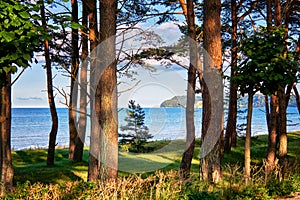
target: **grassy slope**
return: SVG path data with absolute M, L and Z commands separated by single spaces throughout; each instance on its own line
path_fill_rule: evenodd
M 84 155 L 84 161 L 81 163 L 75 163 L 67 159 L 68 157 L 68 149 L 57 149 L 56 151 L 55 166 L 51 167 L 46 166 L 47 151 L 42 149 L 38 150 L 29 150 L 17 151 L 12 153 L 15 173 L 14 183 L 24 183 L 29 180 L 32 184 L 38 182 L 47 184 L 48 183 L 58 184 L 70 181 L 83 180 L 87 180 L 88 160 L 88 150 L 85 148 Z M 150 170 L 161 169 L 165 171 L 179 168 L 181 151 L 184 146 L 184 141 L 177 141 L 169 143 L 165 141 L 149 144 L 159 148 L 166 143 L 168 148 L 160 148 L 153 153 L 137 155 L 124 152 L 120 152 L 119 156 L 120 176 L 127 176 L 131 172 L 147 172 L 151 174 Z M 252 164 L 261 165 L 267 154 L 267 136 L 259 136 L 252 139 L 252 143 L 251 154 Z M 225 168 L 224 175 L 229 174 L 226 170 L 226 166 L 238 164 L 237 165 L 242 168 L 244 156 L 244 143 L 243 139 L 238 139 L 238 148 L 233 148 L 232 153 L 226 156 L 225 154 L 222 162 Z M 289 157 L 292 164 L 297 162 L 295 161 L 300 159 L 300 132 L 288 134 L 289 141 L 288 145 Z M 192 165 L 192 172 L 198 173 L 199 167 L 199 142 L 197 144 Z

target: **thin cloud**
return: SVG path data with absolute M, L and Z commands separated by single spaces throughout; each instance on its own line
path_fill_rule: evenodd
M 40 97 L 18 97 L 15 99 L 22 101 L 28 101 L 32 100 L 36 101 L 40 101 L 44 100 Z

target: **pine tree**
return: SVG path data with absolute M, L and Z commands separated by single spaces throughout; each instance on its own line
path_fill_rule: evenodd
M 138 153 L 143 151 L 143 146 L 147 141 L 149 139 L 153 137 L 150 133 L 149 135 L 149 130 L 147 126 L 146 126 L 144 122 L 145 118 L 145 113 L 144 111 L 139 104 L 136 105 L 134 100 L 130 100 L 128 106 L 127 112 L 127 116 L 124 120 L 128 124 L 120 127 L 123 133 L 119 134 L 120 139 L 119 142 L 121 144 L 130 144 L 131 146 L 131 151 L 135 151 Z

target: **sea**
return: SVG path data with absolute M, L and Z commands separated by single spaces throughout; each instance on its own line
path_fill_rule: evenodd
M 11 145 L 13 150 L 31 149 L 42 148 L 47 148 L 49 135 L 51 128 L 51 120 L 49 108 L 12 108 L 12 122 Z M 154 137 L 150 140 L 164 140 L 181 139 L 185 138 L 186 133 L 185 124 L 185 108 L 144 108 L 145 114 L 145 124 L 149 129 L 149 133 Z M 67 108 L 58 108 L 59 127 L 56 141 L 58 146 L 67 147 L 69 141 L 68 124 L 68 112 Z M 254 108 L 253 112 L 252 131 L 252 136 L 264 134 L 267 134 L 267 128 L 264 108 Z M 287 129 L 289 132 L 296 131 L 300 131 L 300 116 L 296 107 L 288 107 L 287 111 L 288 125 Z M 195 119 L 196 137 L 201 137 L 201 119 L 202 109 L 198 107 L 195 111 Z M 124 120 L 126 116 L 126 108 L 120 108 L 118 112 L 118 117 L 119 127 L 127 124 Z M 242 127 L 246 122 L 246 117 L 245 109 L 241 109 L 238 118 L 238 125 Z M 88 146 L 90 141 L 89 132 L 90 128 L 88 122 L 87 133 L 85 140 L 85 145 Z M 237 134 L 244 135 L 244 130 L 240 130 Z

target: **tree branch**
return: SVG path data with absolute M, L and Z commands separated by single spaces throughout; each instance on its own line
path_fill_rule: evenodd
M 256 9 L 257 3 L 258 5 L 258 0 L 256 0 L 246 12 L 241 16 L 236 19 L 239 21 L 241 21 L 242 20 L 252 12 L 255 7 Z

